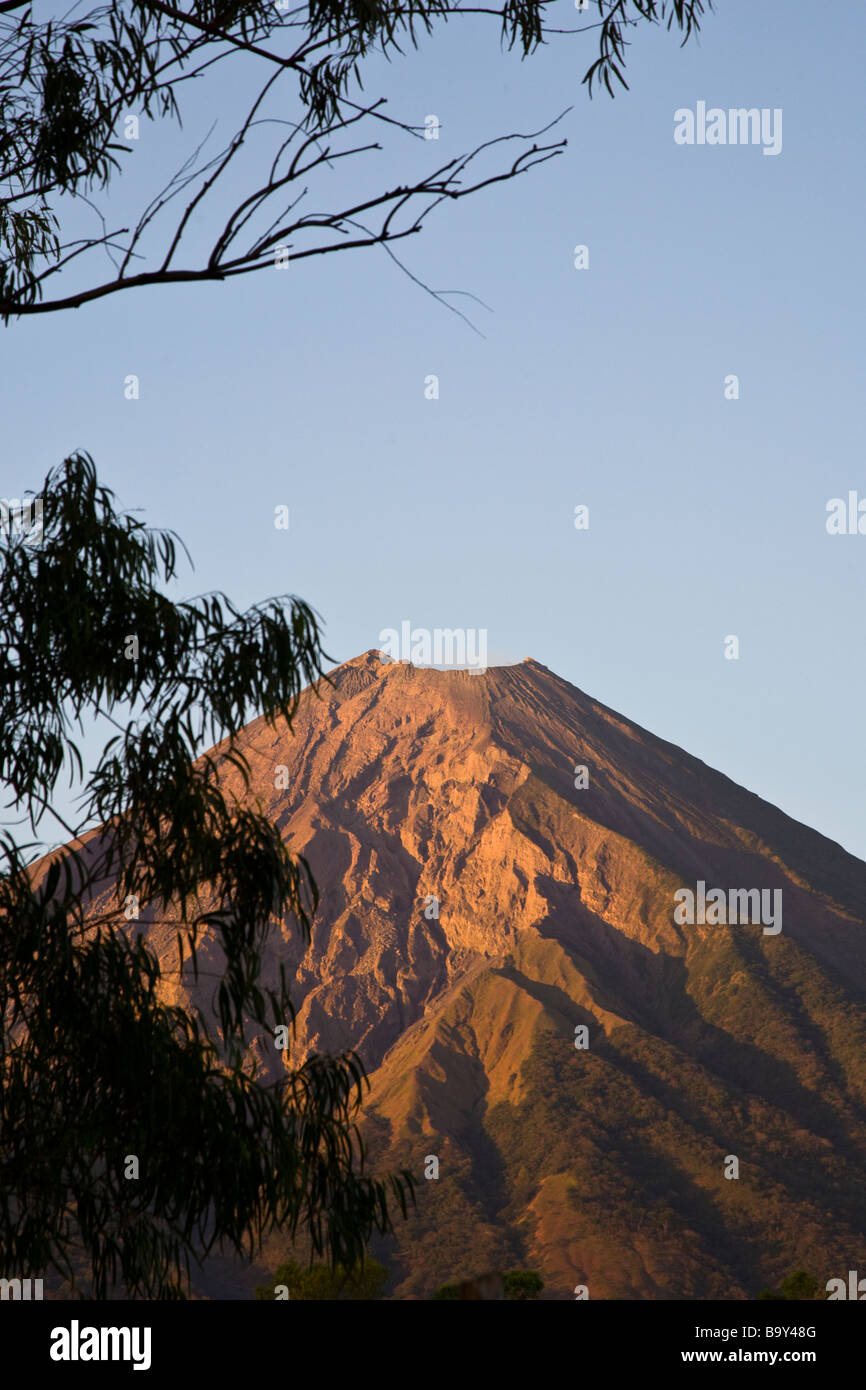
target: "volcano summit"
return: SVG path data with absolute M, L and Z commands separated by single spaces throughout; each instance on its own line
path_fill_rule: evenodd
M 682 751 L 596 702 L 533 660 L 480 673 L 414 668 L 371 651 L 339 667 L 302 698 L 292 731 L 256 720 L 240 736 L 253 778 L 248 792 L 228 761 L 220 775 L 260 801 L 294 852 L 306 855 L 322 895 L 307 950 L 288 924 L 274 938 L 267 969 L 286 964 L 298 1013 L 292 1063 L 309 1051 L 359 1050 L 372 1077 L 365 1127 L 377 1165 L 407 1164 L 419 1179 L 418 1209 L 379 1250 L 396 1272 L 396 1297 L 426 1296 L 446 1280 L 516 1266 L 540 1270 L 550 1298 L 568 1299 L 583 1284 L 593 1299 L 744 1299 L 801 1267 L 823 1282 L 866 1259 L 866 864 Z M 727 894 L 765 893 L 784 905 L 784 931 L 764 933 L 759 915 L 684 923 L 676 918 L 677 891 L 699 882 Z M 140 920 L 159 956 L 174 953 L 174 931 L 148 923 Z M 184 982 L 176 999 L 207 1008 L 206 982 Z M 271 1069 L 280 1062 L 271 1039 L 261 1039 L 259 1055 Z

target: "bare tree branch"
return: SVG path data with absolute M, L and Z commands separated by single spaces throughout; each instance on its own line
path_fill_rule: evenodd
M 77 308 L 123 290 L 159 284 L 223 280 L 273 264 L 268 255 L 279 245 L 281 263 L 405 238 L 418 232 L 436 207 L 512 178 L 559 154 L 566 142 L 529 147 L 509 165 L 463 185 L 467 166 L 506 141 L 535 141 L 549 126 L 531 136 L 505 135 L 482 143 L 441 169 L 340 208 L 339 195 L 327 197 L 328 210 L 300 214 L 317 193 L 317 179 L 340 162 L 382 150 L 378 139 L 346 145 L 343 138 L 351 127 L 374 120 L 383 130 L 423 140 L 421 127 L 385 112 L 385 100 L 360 101 L 361 63 L 371 53 L 389 56 L 449 19 L 497 18 L 503 44 L 528 54 L 550 34 L 598 32 L 598 56 L 583 77 L 589 88 L 624 82 L 625 33 L 642 22 L 678 27 L 686 42 L 713 0 L 592 0 L 599 18 L 576 29 L 553 29 L 544 23 L 550 0 L 506 0 L 501 8 L 459 4 L 459 0 L 385 0 L 374 6 L 317 0 L 282 11 L 270 0 L 193 0 L 185 5 L 165 0 L 112 0 L 80 17 L 37 22 L 24 0 L 0 0 L 0 318 L 10 318 Z M 271 70 L 221 154 L 201 164 L 200 157 L 214 126 L 145 208 L 132 228 L 108 234 L 106 216 L 89 192 L 96 185 L 106 188 L 120 173 L 131 148 L 114 137 L 118 121 L 135 107 L 136 119 L 181 119 L 175 89 L 239 54 Z M 190 228 L 217 216 L 214 198 L 228 169 L 242 167 L 246 186 L 227 215 L 223 206 L 206 256 L 179 267 Z M 101 229 L 93 235 L 62 240 L 70 198 L 93 212 Z M 281 78 L 297 86 L 298 120 L 284 120 L 268 109 Z M 109 254 L 116 274 L 106 279 L 87 270 L 89 250 Z M 281 130 L 258 179 L 253 171 L 270 125 Z M 47 299 L 45 288 L 58 273 L 89 276 Z M 169 205 L 193 189 L 171 231 L 160 231 Z M 376 209 L 382 214 L 378 227 L 358 222 Z
M 80 306 L 122 290 L 160 284 L 221 280 L 275 266 L 274 247 L 286 246 L 282 263 L 354 248 L 385 243 L 416 234 L 433 209 L 446 200 L 455 201 L 521 174 L 563 151 L 565 140 L 541 146 L 533 142 L 564 118 L 565 112 L 535 133 L 499 136 L 450 161 L 417 182 L 385 190 L 335 212 L 307 214 L 269 228 L 249 242 L 246 248 L 231 256 L 230 248 L 250 219 L 270 198 L 323 166 L 380 148 L 378 144 L 358 145 L 338 151 L 325 144 L 309 161 L 299 163 L 304 153 L 323 140 L 298 128 L 283 147 L 297 137 L 299 145 L 285 175 L 272 177 L 238 204 L 223 226 L 204 265 L 180 269 L 170 267 L 194 211 L 199 208 L 237 152 L 260 102 L 256 101 L 241 131 L 226 151 L 205 167 L 211 170 L 181 214 L 159 267 L 129 275 L 125 268 L 145 228 L 183 187 L 197 176 L 189 174 L 177 188 L 171 185 L 151 204 L 132 233 L 120 273 L 104 283 L 57 298 L 35 300 L 14 310 L 22 314 L 47 313 Z M 530 140 L 534 143 L 519 153 L 510 166 L 464 185 L 463 176 L 477 158 L 501 143 Z M 298 249 L 288 249 L 300 234 L 339 232 L 340 239 Z M 362 227 L 358 220 L 378 208 L 383 214 L 378 230 Z M 334 122 L 333 134 L 341 133 L 369 114 L 364 112 Z M 37 277 L 43 282 L 72 257 L 68 255 Z M 75 256 L 108 240 L 102 236 L 70 253 Z M 362 237 L 348 237 L 344 229 L 352 224 L 365 233 Z M 409 225 L 397 225 L 399 216 L 412 205 Z M 11 312 L 0 298 L 0 313 Z M 306 189 L 290 205 L 296 206 Z

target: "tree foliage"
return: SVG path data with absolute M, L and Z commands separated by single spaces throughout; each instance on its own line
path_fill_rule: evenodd
M 817 1279 L 807 1271 L 800 1269 L 791 1273 L 782 1280 L 779 1290 L 764 1289 L 758 1294 L 758 1299 L 764 1301 L 809 1301 L 825 1297 Z
M 268 1285 L 257 1287 L 255 1297 L 261 1300 L 273 1300 L 278 1296 L 294 1301 L 365 1301 L 382 1299 L 389 1275 L 387 1268 L 368 1256 L 351 1270 L 338 1265 L 335 1269 L 320 1263 L 305 1267 L 292 1259 L 279 1266 L 273 1279 Z
M 445 1301 L 458 1300 L 461 1298 L 460 1287 L 459 1283 L 449 1283 L 442 1286 L 432 1294 L 432 1300 L 437 1301 Z
M 515 1269 L 507 1272 L 503 1275 L 505 1300 L 517 1301 L 536 1300 L 544 1289 L 544 1283 L 541 1277 L 536 1271 Z
M 514 1269 L 502 1274 L 503 1298 L 509 1301 L 524 1301 L 538 1299 L 544 1287 L 544 1282 L 537 1271 Z M 463 1296 L 463 1287 L 458 1281 L 442 1285 L 431 1297 L 436 1301 L 460 1300 Z
M 151 284 L 224 279 L 274 265 L 278 250 L 286 262 L 348 248 L 388 243 L 415 234 L 436 207 L 517 175 L 559 153 L 565 142 L 535 143 L 555 121 L 533 135 L 502 134 L 435 168 L 397 183 L 347 202 L 329 191 L 339 161 L 377 150 L 386 134 L 424 140 L 417 122 L 387 115 L 383 98 L 368 100 L 362 85 L 365 64 L 374 54 L 391 58 L 418 44 L 442 24 L 468 20 L 495 21 L 501 44 L 527 57 L 554 35 L 589 33 L 599 47 L 583 78 L 589 89 L 624 87 L 628 32 L 643 22 L 678 29 L 687 41 L 713 0 L 592 0 L 588 12 L 571 14 L 572 27 L 556 27 L 549 18 L 562 12 L 545 0 L 510 0 L 489 10 L 449 0 L 323 0 L 203 0 L 174 4 L 158 0 L 112 0 L 77 15 L 38 20 L 26 0 L 0 0 L 0 316 L 9 317 L 77 306 L 120 290 Z M 93 201 L 130 163 L 125 117 L 144 121 L 181 120 L 187 83 L 211 83 L 217 109 L 232 110 L 228 95 L 236 81 L 246 93 L 248 77 L 257 80 L 229 141 L 210 159 L 195 148 L 130 226 L 108 228 L 105 210 Z M 242 166 L 242 193 L 228 214 L 211 196 L 237 162 Z M 190 229 L 204 220 L 211 250 L 180 264 Z M 97 223 L 80 236 L 66 230 L 79 210 L 90 210 Z M 114 263 L 107 279 L 94 252 Z M 499 160 L 512 147 L 510 163 Z
M 0 781 L 32 834 L 47 810 L 60 822 L 70 841 L 34 868 L 35 840 L 21 843 L 8 827 L 0 836 L 0 1243 L 9 1271 L 60 1271 L 73 1280 L 73 1254 L 84 1250 L 97 1298 L 119 1285 L 135 1296 L 182 1297 L 193 1259 L 221 1245 L 250 1255 L 270 1229 L 308 1232 L 314 1252 L 349 1268 L 361 1256 L 371 1232 L 390 1228 L 389 1193 L 404 1212 L 413 1183 L 407 1173 L 376 1182 L 363 1172 L 364 1149 L 353 1121 L 367 1080 L 357 1055 L 320 1056 L 268 1083 L 249 1065 L 249 1031 L 266 1034 L 293 1017 L 287 982 L 263 992 L 259 980 L 268 937 L 288 917 L 306 938 L 318 895 L 307 865 L 290 855 L 277 829 L 247 795 L 233 799 L 220 780 L 220 768 L 231 764 L 249 786 L 249 767 L 235 737 L 254 714 L 292 722 L 301 687 L 321 677 L 324 656 L 315 614 L 303 601 L 285 596 L 241 612 L 219 593 L 174 604 L 162 587 L 176 576 L 176 537 L 117 512 L 88 455 L 76 453 L 44 480 L 42 536 L 9 526 L 0 541 Z M 205 933 L 218 943 L 224 961 L 212 997 L 217 1021 L 165 1003 L 166 970 L 123 905 L 139 902 L 149 925 L 169 922 L 176 936 L 178 970 L 198 979 L 197 944 Z M 95 717 L 115 728 L 94 768 L 86 773 L 78 732 Z M 70 826 L 51 806 L 64 769 L 80 786 L 81 821 Z M 95 822 L 106 825 L 104 833 L 78 833 Z

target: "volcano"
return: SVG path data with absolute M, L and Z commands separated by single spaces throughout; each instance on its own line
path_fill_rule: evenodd
M 800 1267 L 824 1282 L 866 1265 L 866 864 L 698 760 L 597 702 L 534 660 L 479 672 L 418 668 L 371 651 L 341 666 L 303 695 L 292 729 L 253 721 L 238 740 L 252 771 L 249 791 L 228 761 L 220 776 L 260 802 L 294 853 L 306 855 L 321 894 L 308 949 L 288 923 L 269 947 L 266 984 L 286 965 L 298 1014 L 291 1064 L 313 1051 L 358 1050 L 372 1079 L 362 1124 L 376 1169 L 407 1165 L 418 1178 L 418 1209 L 375 1249 L 393 1271 L 393 1297 L 426 1297 L 442 1283 L 490 1269 L 535 1268 L 550 1299 L 748 1299 Z M 714 893 L 720 902 L 778 904 L 770 930 L 762 913 L 712 912 Z M 140 923 L 160 957 L 175 955 L 174 929 L 147 925 L 145 910 Z M 174 1000 L 205 1008 L 204 985 L 182 984 Z M 702 903 L 689 922 L 676 909 L 686 891 Z

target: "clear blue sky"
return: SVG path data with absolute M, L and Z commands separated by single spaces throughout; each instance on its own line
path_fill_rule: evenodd
M 531 657 L 866 858 L 866 742 L 862 733 L 866 536 L 828 536 L 826 502 L 866 488 L 863 437 L 864 7 L 791 6 L 786 0 L 720 0 L 696 44 L 641 27 L 628 53 L 629 92 L 589 99 L 580 79 L 595 53 L 594 38 L 562 37 L 526 61 L 500 52 L 494 21 L 450 26 L 404 59 L 369 66 L 367 95 L 387 94 L 393 112 L 420 124 L 432 112 L 443 123 L 439 142 L 397 139 L 362 166 L 370 187 L 401 181 L 424 160 L 439 162 L 500 133 L 538 128 L 568 105 L 566 153 L 525 177 L 439 210 L 425 232 L 394 249 L 430 287 L 471 291 L 494 311 L 468 305 L 483 340 L 408 280 L 380 248 L 331 256 L 217 285 L 136 290 L 72 312 L 20 321 L 2 331 L 3 495 L 17 496 L 75 448 L 87 448 L 122 505 L 183 536 L 196 563 L 177 596 L 219 588 L 243 605 L 286 591 L 304 596 L 325 618 L 327 650 L 340 661 L 376 645 L 384 627 L 487 628 L 491 664 Z M 676 146 L 673 112 L 697 105 L 783 109 L 783 151 L 775 158 L 754 147 Z M 213 108 L 213 89 L 198 96 L 183 130 L 170 132 L 178 164 L 218 116 L 227 139 L 231 115 Z M 145 125 L 134 156 L 139 187 L 153 190 L 165 137 Z M 360 187 L 361 174 L 339 166 L 327 178 Z M 292 509 L 288 534 L 272 524 L 278 503 Z M 589 270 L 573 269 L 575 244 L 590 246 Z M 573 529 L 576 504 L 590 506 L 590 530 Z M 140 400 L 124 400 L 126 374 L 140 376 Z M 740 376 L 740 400 L 723 399 L 727 374 Z M 726 635 L 739 636 L 740 660 L 723 658 Z M 425 400 L 424 378 L 439 376 L 440 399 Z M 578 22 L 564 1 L 562 24 Z

